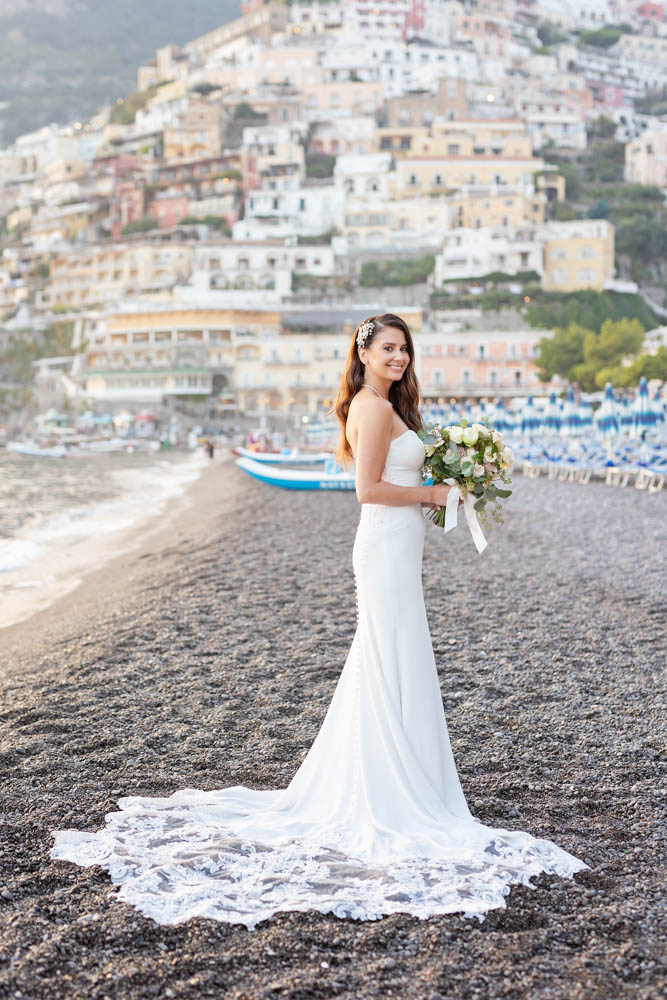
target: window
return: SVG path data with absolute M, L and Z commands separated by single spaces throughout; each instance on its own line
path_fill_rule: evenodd
M 413 173 L 409 175 L 408 184 L 412 186 L 416 186 L 418 182 L 417 176 Z
M 550 259 L 553 261 L 557 261 L 566 259 L 568 255 L 566 247 L 552 247 L 550 254 Z
M 557 268 L 552 271 L 552 280 L 554 284 L 561 285 L 567 284 L 569 279 L 569 274 L 567 270 L 562 268 Z
M 498 374 L 496 370 L 493 369 L 489 371 L 489 381 L 491 386 L 493 387 L 497 386 L 498 378 Z
M 299 201 L 299 211 L 305 211 L 306 207 L 306 202 L 305 198 L 300 198 Z
M 411 138 L 403 136 L 400 140 L 400 148 L 408 150 L 411 148 Z
M 591 268 L 584 268 L 579 270 L 578 275 L 578 280 L 583 283 L 590 284 L 595 280 L 595 271 Z
M 457 144 L 448 144 L 448 155 L 455 156 L 459 155 L 460 151 L 460 146 Z
M 514 370 L 514 380 L 515 386 L 520 386 L 522 383 L 522 374 L 521 370 Z
M 486 360 L 486 348 L 484 344 L 478 344 L 478 360 Z
M 580 259 L 591 259 L 595 258 L 596 254 L 594 247 L 590 245 L 585 245 L 580 247 L 578 255 Z
M 468 386 L 471 381 L 471 372 L 465 368 L 462 373 L 463 382 L 464 386 Z

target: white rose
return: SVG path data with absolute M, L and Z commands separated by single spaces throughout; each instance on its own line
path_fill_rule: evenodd
M 463 440 L 464 430 L 462 427 L 455 425 L 448 428 L 450 439 L 457 444 L 461 444 Z
M 434 454 L 435 450 L 435 446 L 431 445 L 425 445 L 425 453 L 426 457 L 430 457 Z
M 471 447 L 470 447 L 465 450 L 465 453 L 466 457 L 471 458 L 471 459 L 475 457 L 476 453 L 476 452 L 475 448 Z
M 483 455 L 483 459 L 485 463 L 492 463 L 494 460 L 493 452 L 492 451 L 491 446 L 487 446 L 484 451 Z
M 471 428 L 475 429 L 480 437 L 484 437 L 488 436 L 488 430 L 486 426 L 482 424 L 478 423 L 473 423 Z
M 502 439 L 501 434 L 497 431 L 493 429 L 492 436 L 492 442 L 495 444 L 500 446 L 502 443 Z
M 464 444 L 469 446 L 474 445 L 477 441 L 479 436 L 477 431 L 472 427 L 467 427 L 463 429 L 462 439 Z
M 512 450 L 508 447 L 504 447 L 500 454 L 501 460 L 503 464 L 506 468 L 510 468 L 514 461 L 514 456 Z
M 474 466 L 473 475 L 475 477 L 480 477 L 485 475 L 485 471 L 484 466 L 476 463 Z

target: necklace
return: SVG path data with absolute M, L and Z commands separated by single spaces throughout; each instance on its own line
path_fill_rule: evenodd
M 364 382 L 361 387 L 365 386 L 372 389 L 379 397 L 385 401 L 390 401 L 384 397 L 369 383 Z

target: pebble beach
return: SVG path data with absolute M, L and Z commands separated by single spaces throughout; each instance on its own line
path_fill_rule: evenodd
M 491 910 L 481 924 L 452 914 L 421 921 L 403 914 L 363 923 L 312 913 L 283 913 L 251 930 L 202 918 L 162 927 L 120 901 L 106 871 L 50 860 L 51 828 L 99 829 L 122 795 L 166 796 L 181 788 L 212 789 L 238 783 L 263 789 L 285 787 L 317 734 L 352 640 L 355 623 L 352 547 L 360 509 L 354 493 L 286 492 L 253 481 L 222 456 L 189 489 L 187 503 L 133 550 L 86 577 L 78 589 L 27 620 L 0 631 L 0 998 L 79 1000 L 218 997 L 239 1000 L 396 997 L 418 1000 L 654 1000 L 665 992 L 665 718 L 667 495 L 514 476 L 514 494 L 504 505 L 505 524 L 487 531 L 489 546 L 480 557 L 464 524 L 446 536 L 429 525 L 424 562 L 425 596 L 454 757 L 471 810 L 482 822 L 549 838 L 590 865 L 571 880 L 541 874 L 530 886 L 513 886 L 504 909 Z

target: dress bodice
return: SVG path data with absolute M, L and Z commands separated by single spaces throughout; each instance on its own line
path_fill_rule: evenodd
M 420 486 L 422 482 L 421 472 L 424 460 L 424 445 L 414 430 L 408 430 L 390 442 L 382 478 L 387 481 L 397 485 L 411 487 Z

